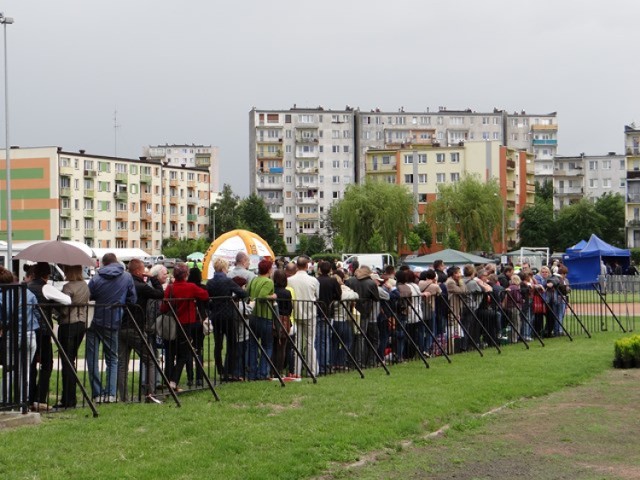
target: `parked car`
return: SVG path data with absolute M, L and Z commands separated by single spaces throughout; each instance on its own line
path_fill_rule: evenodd
M 164 266 L 167 268 L 172 268 L 174 267 L 176 263 L 183 262 L 185 261 L 179 258 L 165 258 L 163 262 Z
M 157 256 L 149 256 L 144 258 L 143 260 L 145 267 L 151 268 L 152 267 L 157 264 L 164 264 L 165 259 L 164 255 L 159 255 Z

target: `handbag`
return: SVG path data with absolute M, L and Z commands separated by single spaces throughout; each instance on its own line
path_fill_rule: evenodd
M 546 313 L 546 306 L 541 296 L 537 294 L 535 294 L 533 300 L 533 310 L 534 314 L 542 314 Z
M 165 340 L 171 341 L 176 339 L 177 334 L 176 329 L 176 321 L 173 316 L 171 312 L 161 313 L 156 319 L 155 322 L 155 331 L 157 335 Z M 169 287 L 169 299 L 173 298 L 172 297 L 172 287 Z
M 203 332 L 204 336 L 211 334 L 213 330 L 213 326 L 211 320 L 207 317 L 203 322 L 202 326 L 203 328 Z

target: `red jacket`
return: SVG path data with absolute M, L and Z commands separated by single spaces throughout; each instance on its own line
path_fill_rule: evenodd
M 174 300 L 172 302 L 177 314 L 179 322 L 183 325 L 197 323 L 198 319 L 196 312 L 196 300 L 209 300 L 208 292 L 204 289 L 192 283 L 184 281 L 176 281 L 169 285 L 165 291 L 165 300 L 171 296 Z M 165 312 L 169 311 L 168 303 L 164 302 L 161 307 L 161 312 Z

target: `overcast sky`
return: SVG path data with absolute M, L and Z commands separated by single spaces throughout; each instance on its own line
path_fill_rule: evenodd
M 476 0 L 461 1 L 397 0 L 281 0 L 191 1 L 141 0 L 0 0 L 0 10 L 16 21 L 8 29 L 11 144 L 25 146 L 57 145 L 69 150 L 86 149 L 88 153 L 114 155 L 114 110 L 118 111 L 117 155 L 131 157 L 141 156 L 143 145 L 171 143 L 210 144 L 220 146 L 221 182 L 230 183 L 236 193 L 248 195 L 248 113 L 252 106 L 263 109 L 284 109 L 293 105 L 342 109 L 346 104 L 363 109 L 425 111 L 427 107 L 489 111 L 495 107 L 534 113 L 559 112 L 559 154 L 623 152 L 623 125 L 640 120 L 640 61 L 635 58 L 640 35 L 640 1 Z

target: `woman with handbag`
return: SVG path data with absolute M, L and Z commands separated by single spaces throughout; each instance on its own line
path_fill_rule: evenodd
M 208 301 L 208 292 L 192 283 L 187 282 L 188 268 L 184 262 L 178 262 L 174 267 L 173 274 L 174 282 L 168 286 L 165 292 L 165 302 L 161 307 L 161 312 L 166 313 L 171 311 L 169 303 L 176 313 L 178 321 L 181 327 L 176 330 L 176 339 L 170 341 L 167 350 L 168 357 L 166 361 L 165 371 L 170 381 L 168 386 L 177 391 L 181 391 L 178 387 L 183 369 L 188 359 L 194 337 L 202 326 L 199 322 L 196 310 L 196 300 Z

